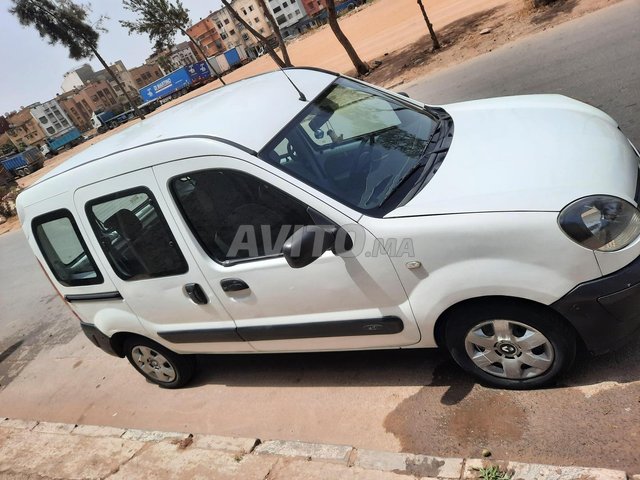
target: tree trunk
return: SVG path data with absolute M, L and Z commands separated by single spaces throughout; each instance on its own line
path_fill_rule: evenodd
M 145 120 L 145 115 L 141 112 L 131 98 L 129 94 L 122 83 L 111 69 L 104 59 L 103 59 L 95 48 L 92 48 L 93 53 L 103 66 L 107 72 L 115 81 L 118 86 L 123 92 L 127 100 L 131 106 L 135 113 L 141 120 Z
M 278 55 L 276 51 L 269 44 L 267 39 L 248 24 L 235 10 L 229 3 L 227 0 L 221 0 L 224 5 L 230 12 L 234 19 L 241 23 L 246 29 L 263 43 L 264 43 L 268 53 L 277 65 L 281 68 L 288 67 L 292 66 L 288 58 L 288 53 L 286 56 L 286 60 L 283 61 Z M 284 51 L 283 49 L 283 57 L 286 50 L 286 46 Z
M 329 24 L 334 34 L 347 53 L 357 71 L 358 75 L 365 75 L 371 70 L 368 64 L 361 60 L 351 43 L 341 29 L 338 23 L 334 0 L 326 0 L 326 6 L 328 13 Z
M 226 84 L 222 78 L 215 70 L 212 64 L 201 47 L 200 43 L 196 40 L 184 29 L 180 28 L 180 31 L 186 36 L 187 36 L 197 49 L 204 59 L 204 60 L 209 66 L 212 71 L 213 75 L 221 82 L 224 87 Z
M 421 10 L 424 19 L 429 31 L 432 41 L 433 49 L 436 50 L 440 49 L 441 46 L 432 25 L 429 19 L 425 8 L 422 0 L 416 0 Z
M 292 67 L 293 65 L 290 59 L 286 45 L 283 39 L 277 23 L 271 12 L 268 8 L 264 0 L 256 0 L 262 9 L 265 16 L 271 25 L 278 42 L 283 58 L 285 67 Z M 264 45 L 268 47 L 268 42 Z

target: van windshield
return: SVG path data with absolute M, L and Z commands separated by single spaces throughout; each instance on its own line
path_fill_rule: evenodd
M 315 100 L 260 152 L 261 158 L 357 210 L 365 212 L 378 209 L 406 177 L 419 166 L 438 122 L 427 110 L 422 111 L 383 92 L 348 79 L 339 78 L 320 96 Z

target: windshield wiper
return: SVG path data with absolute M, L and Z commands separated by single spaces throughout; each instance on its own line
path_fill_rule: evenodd
M 379 203 L 377 206 L 378 208 L 403 185 L 405 181 L 411 177 L 416 171 L 422 168 L 426 171 L 430 169 L 430 160 L 433 159 L 432 151 L 428 148 L 433 144 L 437 134 L 441 132 L 443 127 L 444 122 L 441 119 L 436 125 L 436 126 L 429 138 L 426 145 L 416 163 L 401 177 L 392 185 L 387 194 Z

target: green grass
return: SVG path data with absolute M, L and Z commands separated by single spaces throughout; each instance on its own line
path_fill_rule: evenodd
M 484 468 L 481 468 L 478 471 L 480 480 L 511 480 L 512 475 L 508 473 L 503 471 L 497 466 L 493 466 Z

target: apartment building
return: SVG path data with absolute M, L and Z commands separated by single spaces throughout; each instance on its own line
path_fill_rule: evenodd
M 41 128 L 49 138 L 58 136 L 70 130 L 75 126 L 56 100 L 53 99 L 46 102 L 33 104 L 30 109 L 32 117 L 37 121 Z
M 147 85 L 153 82 L 158 79 L 162 78 L 164 75 L 158 65 L 143 64 L 143 65 L 134 68 L 129 71 L 133 79 L 138 90 Z
M 169 60 L 174 69 L 181 68 L 179 67 L 190 65 L 199 61 L 201 57 L 194 45 L 190 41 L 186 41 L 172 47 L 168 55 Z
M 94 112 L 100 112 L 110 110 L 115 110 L 117 111 L 122 109 L 117 97 L 110 84 L 104 80 L 95 80 L 84 87 L 76 90 L 59 95 L 56 99 L 57 101 L 75 125 L 82 131 L 92 130 L 91 117 Z
M 9 124 L 5 116 L 0 115 L 0 135 L 5 133 L 9 128 Z
M 95 73 L 92 67 L 88 64 L 85 64 L 80 67 L 70 71 L 64 74 L 63 81 L 60 89 L 64 92 L 69 92 L 75 89 L 82 87 L 95 78 Z
M 227 49 L 239 46 L 243 47 L 250 58 L 255 58 L 263 53 L 263 48 L 260 41 L 247 29 L 233 17 L 232 13 L 225 6 L 211 14 L 208 18 L 213 21 L 218 32 Z M 256 0 L 234 0 L 230 5 L 248 24 L 263 36 L 268 39 L 273 36 L 273 28 Z
M 214 56 L 225 51 L 227 49 L 222 39 L 214 21 L 210 16 L 207 17 L 192 25 L 187 31 L 191 37 L 198 41 L 201 47 L 207 56 L 208 57 Z
M 0 156 L 8 154 L 15 151 L 16 147 L 9 136 L 6 131 L 0 134 Z
M 131 74 L 127 69 L 122 61 L 118 60 L 114 64 L 110 65 L 110 68 L 114 74 L 121 83 L 133 101 L 139 103 L 141 102 L 140 96 L 134 80 Z M 115 93 L 120 104 L 128 107 L 129 103 L 123 91 L 118 84 L 108 72 L 104 69 L 95 73 L 95 78 L 108 82 L 112 89 Z
M 314 17 L 320 13 L 325 10 L 326 7 L 325 0 L 301 0 L 302 5 L 306 12 L 307 16 L 311 18 Z
M 279 29 L 284 37 L 300 33 L 296 28 L 298 24 L 307 18 L 307 14 L 301 0 L 267 0 L 267 5 L 273 15 Z
M 28 146 L 35 146 L 39 147 L 45 143 L 46 135 L 38 123 L 31 114 L 31 106 L 21 108 L 19 112 L 14 112 L 7 117 L 9 128 L 7 132 L 13 144 L 22 149 Z

